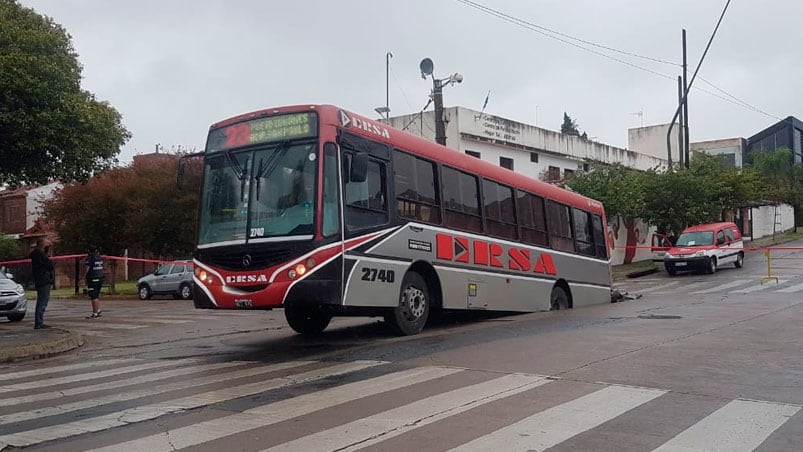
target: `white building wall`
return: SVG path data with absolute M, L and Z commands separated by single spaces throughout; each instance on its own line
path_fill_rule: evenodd
M 26 197 L 26 230 L 27 230 L 34 226 L 35 222 L 41 215 L 41 208 L 44 201 L 51 198 L 55 190 L 62 185 L 59 183 L 56 182 L 34 188 L 28 191 Z
M 666 162 L 668 158 L 667 141 L 667 133 L 671 124 L 664 124 L 628 129 L 628 147 L 634 152 L 660 159 Z M 670 136 L 670 140 L 672 149 L 672 158 L 673 162 L 677 162 L 679 156 L 678 131 L 681 126 L 675 123 Z
M 446 121 L 447 146 L 463 152 L 467 149 L 473 150 L 480 147 L 478 143 L 487 144 L 481 147 L 490 156 L 487 160 L 498 164 L 498 154 L 492 154 L 488 149 L 497 148 L 501 152 L 519 155 L 513 160 L 518 161 L 523 159 L 529 162 L 530 152 L 539 152 L 539 174 L 551 163 L 563 169 L 576 169 L 586 162 L 594 161 L 612 164 L 621 164 L 625 166 L 643 170 L 666 167 L 666 159 L 611 146 L 575 136 L 566 135 L 553 131 L 460 107 L 452 107 L 444 110 L 444 117 Z M 393 126 L 434 141 L 434 112 L 389 118 L 388 122 Z M 514 170 L 522 167 L 514 163 Z
M 499 165 L 501 156 L 512 159 L 514 163 L 513 170 L 534 178 L 543 179 L 550 165 L 561 169 L 561 177 L 563 177 L 564 169 L 575 171 L 582 169 L 582 163 L 575 160 L 560 157 L 542 153 L 538 153 L 538 163 L 531 161 L 531 152 L 501 147 L 490 143 L 475 141 L 463 140 L 463 152 L 469 151 L 480 152 L 480 159 Z
M 714 155 L 732 155 L 736 167 L 742 167 L 743 163 L 742 159 L 743 155 L 743 151 L 746 146 L 744 138 L 733 138 L 729 139 L 715 140 L 690 143 L 690 149 L 693 151 L 702 151 Z
M 768 205 L 751 208 L 752 227 L 753 239 L 769 236 L 773 235 L 773 228 L 775 228 L 775 233 L 780 233 L 794 229 L 794 210 L 792 206 L 787 204 L 779 204 L 777 207 L 778 220 L 781 225 L 775 225 L 776 219 L 776 206 L 772 205 Z

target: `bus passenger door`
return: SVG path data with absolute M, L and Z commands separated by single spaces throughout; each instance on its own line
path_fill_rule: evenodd
M 340 270 L 339 275 L 339 300 L 342 305 L 346 276 L 344 266 L 345 237 L 343 217 L 343 185 L 341 181 L 343 180 L 341 156 L 336 144 L 329 142 L 324 144 L 323 171 L 322 230 L 322 236 L 326 238 L 336 237 L 340 253 L 335 264 Z

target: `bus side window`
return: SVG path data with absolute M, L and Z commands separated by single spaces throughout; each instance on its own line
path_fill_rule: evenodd
M 608 258 L 608 248 L 606 244 L 605 230 L 603 224 L 601 216 L 597 215 L 593 215 L 592 219 L 593 235 L 597 258 L 606 259 Z
M 443 166 L 442 171 L 442 183 L 443 201 L 445 212 L 445 225 L 458 229 L 476 232 L 482 232 L 482 219 L 479 207 L 478 177 L 449 167 Z
M 591 256 L 595 256 L 596 252 L 594 245 L 594 240 L 589 213 L 576 208 L 572 208 L 573 221 L 575 241 L 575 249 L 578 253 Z
M 516 216 L 514 206 L 512 188 L 484 179 L 483 182 L 483 201 L 487 225 L 487 231 L 489 235 L 516 240 L 517 236 Z
M 545 246 L 549 245 L 546 229 L 544 210 L 544 201 L 541 197 L 522 191 L 518 191 L 518 218 L 521 229 L 521 240 L 526 243 L 537 245 Z
M 393 161 L 397 216 L 433 224 L 440 224 L 440 205 L 436 189 L 436 168 L 434 163 L 394 149 Z
M 556 250 L 574 253 L 575 251 L 570 210 L 568 206 L 549 200 L 547 202 L 547 222 L 551 247 Z
M 344 171 L 345 213 L 345 222 L 348 230 L 351 231 L 383 225 L 388 223 L 387 188 L 386 165 L 382 162 L 370 158 L 368 163 L 366 180 L 362 182 L 353 182 Z M 348 169 L 352 154 L 347 152 L 344 156 L 344 167 Z

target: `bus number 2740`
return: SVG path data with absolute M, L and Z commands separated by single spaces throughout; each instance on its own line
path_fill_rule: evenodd
M 361 280 L 366 281 L 372 282 L 377 281 L 388 283 L 393 283 L 395 280 L 395 273 L 393 270 L 389 270 L 372 268 L 362 268 L 362 275 Z

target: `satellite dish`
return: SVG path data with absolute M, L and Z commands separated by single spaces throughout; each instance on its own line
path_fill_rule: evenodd
M 420 63 L 419 67 L 420 67 L 422 78 L 426 78 L 426 76 L 430 75 L 433 73 L 434 65 L 431 59 L 427 58 L 424 58 Z

